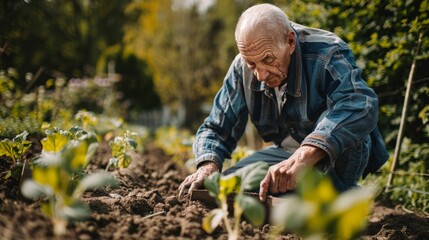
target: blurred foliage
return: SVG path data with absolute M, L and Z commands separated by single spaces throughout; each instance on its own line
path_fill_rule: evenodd
M 223 169 L 228 169 L 228 168 L 233 166 L 239 162 L 237 161 L 239 161 L 248 156 L 254 153 L 255 150 L 248 147 L 244 145 L 240 144 L 234 150 L 231 154 L 231 158 L 229 159 L 225 159 L 223 166 Z
M 335 189 L 330 178 L 315 170 L 307 170 L 302 173 L 296 190 L 296 194 L 287 195 L 282 202 L 276 205 L 272 210 L 271 220 L 276 225 L 281 227 L 279 231 L 291 231 L 298 234 L 306 239 L 355 239 L 365 227 L 368 219 L 376 193 L 376 188 L 371 187 L 367 187 L 352 189 L 342 193 L 338 193 Z
M 0 141 L 0 161 L 4 161 L 11 167 L 5 171 L 0 172 L 0 184 L 6 186 L 8 185 L 8 182 L 20 182 L 25 169 L 27 165 L 26 153 L 33 143 L 27 140 L 28 132 L 24 131 L 13 138 L 12 140 L 8 139 L 4 139 Z M 11 158 L 12 162 L 9 162 Z
M 39 157 L 35 162 L 32 173 L 32 178 L 26 179 L 21 187 L 22 195 L 30 199 L 41 199 L 41 208 L 43 212 L 51 218 L 55 235 L 62 235 L 66 232 L 68 221 L 73 220 L 81 220 L 90 216 L 89 208 L 79 199 L 85 190 L 108 186 L 116 186 L 117 183 L 113 176 L 105 172 L 101 172 L 90 174 L 85 174 L 84 170 L 99 146 L 97 135 L 93 132 L 87 132 L 81 128 L 75 127 L 68 130 L 62 130 L 58 128 L 46 129 L 46 136 L 41 142 L 43 147 L 42 152 Z
M 416 144 L 412 143 L 411 139 L 405 138 L 402 145 L 402 149 L 398 164 L 398 168 L 395 172 L 393 180 L 392 188 L 378 196 L 378 200 L 395 205 L 400 204 L 405 208 L 414 211 L 429 211 L 429 197 L 427 197 L 429 193 L 429 175 L 428 171 L 429 167 L 429 162 L 420 160 L 429 158 L 429 143 Z M 363 185 L 375 184 L 381 187 L 385 187 L 391 167 L 391 162 L 389 162 L 381 168 L 381 174 L 370 175 L 360 183 Z
M 30 94 L 23 94 L 21 89 L 14 83 L 18 75 L 15 69 L 10 68 L 6 71 L 0 69 L 0 136 L 6 138 L 11 138 L 20 133 L 26 131 L 30 134 L 38 133 L 42 122 L 39 118 L 38 113 L 38 104 L 36 103 L 37 94 L 32 93 Z
M 121 94 L 121 98 L 115 99 L 131 110 L 141 110 L 145 108 L 155 108 L 160 106 L 159 98 L 153 88 L 153 80 L 145 61 L 123 53 L 124 45 L 122 41 L 125 23 L 136 20 L 129 16 L 125 16 L 124 9 L 132 0 L 121 0 L 109 1 L 108 5 L 101 1 L 93 0 L 50 1 L 46 0 L 4 0 L 0 6 L 0 69 L 14 67 L 21 76 L 16 76 L 15 83 L 27 92 L 32 88 L 43 85 L 50 79 L 80 79 L 84 81 L 107 72 L 120 74 L 119 81 L 115 82 L 115 89 Z M 24 78 L 25 74 L 29 78 Z
M 427 36 L 429 28 L 429 0 L 417 0 L 405 1 L 401 0 L 387 1 L 370 1 L 352 0 L 342 1 L 332 0 L 323 2 L 322 5 L 328 10 L 327 27 L 341 36 L 349 43 L 357 57 L 357 62 L 364 70 L 363 75 L 370 86 L 374 87 L 380 98 L 380 120 L 379 124 L 383 133 L 387 136 L 398 128 L 402 109 L 404 92 L 413 59 L 418 59 L 414 77 L 413 93 L 407 120 L 407 128 L 413 131 L 407 131 L 407 137 L 411 138 L 417 143 L 429 142 L 429 133 L 424 131 L 424 124 L 417 117 L 419 112 L 426 107 L 429 101 L 428 86 L 429 74 L 425 68 L 429 63 L 429 40 Z M 422 36 L 420 50 L 416 53 L 416 48 L 420 34 Z M 390 147 L 394 147 L 395 141 L 387 141 Z
M 112 118 L 122 114 L 123 112 L 117 101 L 117 97 L 114 93 L 113 86 L 108 78 L 78 79 L 72 79 L 66 84 L 64 79 L 61 78 L 48 80 L 44 86 L 40 86 L 33 92 L 25 93 L 19 86 L 14 84 L 16 79 L 13 74 L 14 70 L 10 69 L 7 71 L 0 71 L 0 103 L 0 136 L 5 137 L 11 137 L 21 132 L 26 131 L 31 135 L 42 136 L 41 128 L 42 124 L 47 122 L 53 125 L 69 128 L 80 122 L 85 125 L 88 120 L 83 120 L 84 111 L 79 113 L 75 122 L 72 116 L 83 109 Z
M 188 162 L 188 160 L 193 156 L 192 149 L 192 144 L 195 137 L 187 130 L 179 129 L 175 127 L 170 126 L 168 127 L 163 127 L 156 130 L 155 134 L 155 138 L 154 142 L 156 146 L 164 150 L 166 154 L 172 156 L 172 161 L 183 165 Z M 193 166 L 188 166 L 191 168 Z
M 128 153 L 131 151 L 135 151 L 137 147 L 137 141 L 135 140 L 138 136 L 137 133 L 127 130 L 122 132 L 121 136 L 117 136 L 108 143 L 111 148 L 112 158 L 109 159 L 109 163 L 106 167 L 106 171 L 108 171 L 110 166 L 112 166 L 117 169 L 127 168 L 131 164 L 132 156 Z
M 50 1 L 46 0 L 3 0 L 0 9 L 0 47 L 5 48 L 0 63 L 0 68 L 15 66 L 19 73 L 34 72 L 41 66 L 45 66 L 48 74 L 63 73 L 69 78 L 75 77 L 90 76 L 94 74 L 97 58 L 105 49 L 114 45 L 121 41 L 123 30 L 123 24 L 129 19 L 125 17 L 123 10 L 130 1 L 109 1 L 109 5 L 97 0 L 76 0 L 64 1 L 54 0 Z M 23 84 L 22 78 L 19 84 Z
M 159 93 L 164 104 L 169 105 L 173 111 L 185 110 L 185 117 L 182 125 L 188 127 L 197 127 L 193 124 L 200 124 L 203 117 L 201 109 L 201 104 L 206 101 L 211 101 L 214 94 L 220 86 L 231 61 L 238 52 L 235 45 L 234 35 L 235 23 L 242 10 L 251 5 L 252 1 L 233 1 L 219 0 L 207 9 L 201 10 L 195 1 L 189 6 L 185 1 L 164 0 L 160 1 L 136 1 L 127 6 L 126 13 L 133 16 L 138 15 L 138 21 L 133 25 L 129 25 L 125 37 L 128 46 L 132 47 L 137 55 L 147 60 L 150 67 L 153 71 L 156 89 Z
M 24 131 L 13 138 L 12 140 L 8 139 L 4 139 L 0 141 L 0 156 L 5 156 L 11 158 L 14 164 L 20 163 L 22 160 L 21 158 L 23 157 L 27 150 L 31 147 L 32 143 L 31 142 L 27 140 L 28 132 Z
M 161 107 L 161 100 L 157 92 L 155 91 L 152 73 L 148 66 L 147 61 L 137 57 L 132 51 L 126 49 L 123 44 L 116 44 L 118 45 L 105 49 L 98 59 L 97 64 L 97 73 L 101 74 L 105 72 L 110 76 L 114 73 L 118 73 L 118 81 L 115 81 L 114 85 L 116 90 L 121 94 L 120 100 L 128 110 L 126 116 L 127 120 L 132 121 L 132 114 L 128 113 L 129 111 L 138 112 L 159 108 Z
M 215 198 L 218 205 L 218 208 L 211 210 L 211 212 L 203 218 L 202 227 L 207 233 L 212 234 L 222 221 L 228 234 L 228 240 L 237 240 L 240 234 L 240 225 L 243 215 L 253 226 L 257 227 L 261 226 L 264 222 L 266 218 L 266 214 L 265 209 L 261 202 L 253 196 L 246 195 L 244 191 L 251 191 L 259 188 L 259 184 L 267 173 L 269 166 L 266 162 L 260 161 L 251 164 L 240 169 L 233 173 L 226 175 L 222 175 L 218 172 L 215 172 L 205 179 L 204 184 L 210 195 Z M 228 208 L 228 196 L 233 195 L 233 209 Z M 234 224 L 232 225 L 228 218 L 231 210 L 234 218 Z

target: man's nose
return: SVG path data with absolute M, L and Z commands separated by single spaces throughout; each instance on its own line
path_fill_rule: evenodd
M 259 81 L 266 81 L 268 79 L 269 73 L 265 68 L 255 68 L 254 73 Z

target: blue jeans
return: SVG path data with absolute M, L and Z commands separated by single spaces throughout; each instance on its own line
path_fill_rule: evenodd
M 344 150 L 343 152 L 335 162 L 335 167 L 332 166 L 328 158 L 323 159 L 316 164 L 316 168 L 326 175 L 330 176 L 335 187 L 340 192 L 342 192 L 352 188 L 358 187 L 357 183 L 363 173 L 366 166 L 367 166 L 370 153 L 371 143 L 372 142 L 369 136 L 353 145 L 349 148 Z M 255 152 L 255 153 L 241 160 L 235 165 L 230 168 L 225 170 L 222 174 L 225 175 L 232 173 L 241 168 L 249 164 L 259 161 L 267 162 L 270 166 L 279 163 L 284 160 L 287 160 L 292 154 L 292 152 L 283 149 L 279 147 L 270 147 Z M 254 190 L 259 191 L 259 188 Z

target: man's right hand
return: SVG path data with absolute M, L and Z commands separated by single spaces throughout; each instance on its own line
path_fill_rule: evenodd
M 202 187 L 204 182 L 204 179 L 209 176 L 213 173 L 217 171 L 218 171 L 218 169 L 217 165 L 213 162 L 203 162 L 198 168 L 196 172 L 186 177 L 186 178 L 179 187 L 179 196 L 182 196 L 184 192 L 187 188 L 189 188 L 188 193 L 189 195 L 191 193 L 193 189 L 197 189 Z

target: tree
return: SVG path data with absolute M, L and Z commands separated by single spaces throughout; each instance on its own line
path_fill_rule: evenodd
M 130 0 L 126 1 L 117 0 L 104 4 L 94 0 L 49 1 L 45 0 L 35 1 L 25 0 L 3 0 L 1 11 L 0 46 L 5 47 L 5 51 L 0 57 L 0 68 L 15 67 L 20 74 L 20 84 L 25 85 L 24 77 L 25 73 L 30 72 L 34 73 L 41 67 L 45 68 L 43 79 L 54 78 L 60 74 L 68 78 L 74 77 L 91 76 L 95 75 L 95 65 L 100 54 L 105 49 L 121 42 L 123 34 L 122 26 L 127 20 L 124 15 L 123 10 Z

